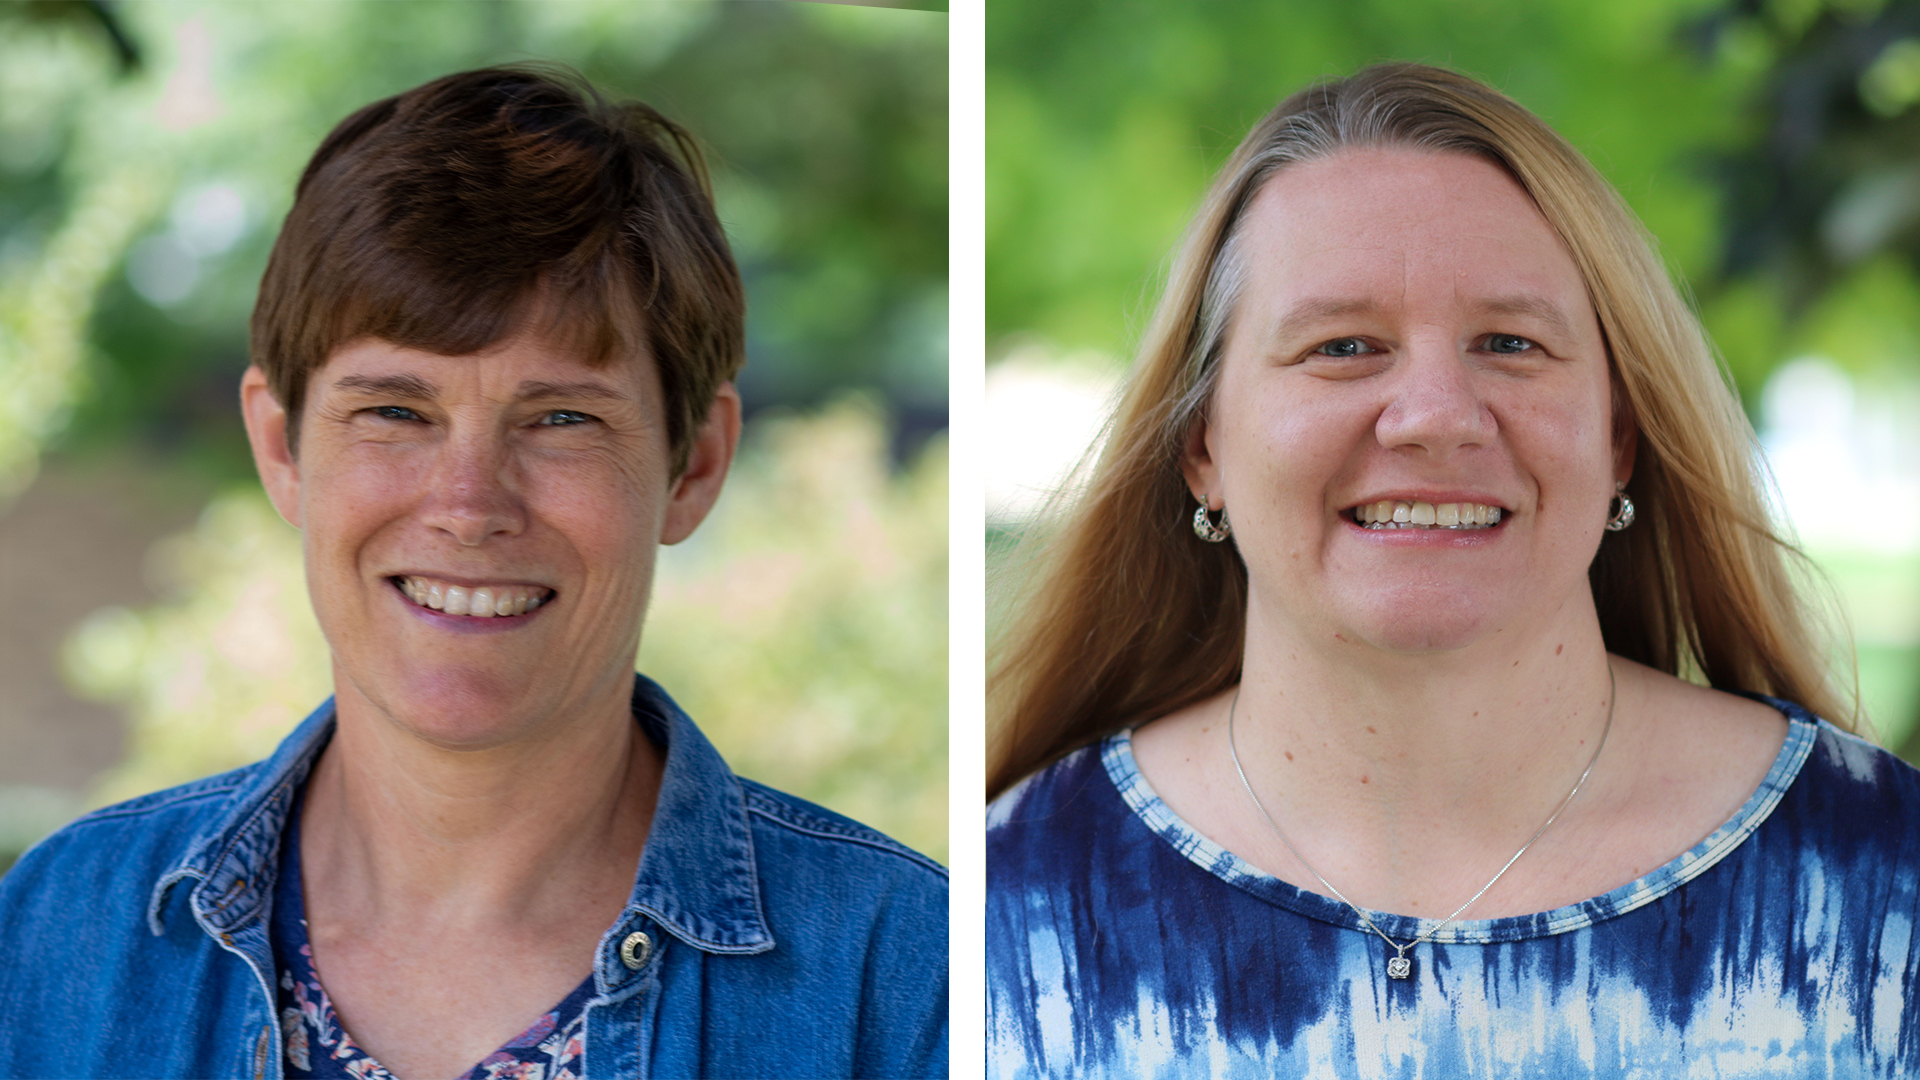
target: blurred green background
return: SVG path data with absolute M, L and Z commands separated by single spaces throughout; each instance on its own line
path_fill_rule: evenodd
M 355 2 L 247 4 L 0 3 L 0 582 L 31 616 L 0 636 L 0 865 L 79 810 L 258 759 L 329 691 L 326 652 L 307 605 L 297 538 L 259 495 L 235 405 L 254 290 L 300 169 L 323 135 L 354 108 L 452 71 L 519 59 L 566 62 L 611 95 L 644 98 L 706 142 L 720 208 L 749 290 L 748 363 L 740 383 L 749 416 L 742 454 L 716 515 L 686 544 L 665 551 L 639 664 L 690 710 L 738 770 L 861 818 L 942 859 L 946 856 L 946 17 L 941 2 L 883 7 L 771 2 Z
M 988 449 L 988 545 L 997 560 L 1086 444 L 1158 292 L 1168 256 L 1211 175 L 1251 125 L 1286 94 L 1387 58 L 1444 64 L 1485 78 L 1537 112 L 1583 150 L 1621 191 L 1658 238 L 1673 274 L 1693 296 L 1768 450 L 1781 516 L 1832 581 L 1855 637 L 1863 702 L 1880 739 L 1920 761 L 1920 423 L 1920 142 L 1920 2 L 1889 0 L 1533 0 L 1294 0 L 1274 4 L 1129 0 L 1050 4 L 989 0 L 986 91 L 988 425 L 1011 436 Z M 1854 677 L 1844 644 L 1834 651 L 1843 681 Z

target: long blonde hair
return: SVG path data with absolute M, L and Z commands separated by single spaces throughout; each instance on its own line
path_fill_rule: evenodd
M 1211 397 L 1226 331 L 1245 274 L 1236 234 L 1247 205 L 1277 170 L 1355 147 L 1394 147 L 1473 154 L 1500 164 L 1521 184 L 1565 243 L 1585 279 L 1610 351 L 1617 396 L 1639 427 L 1639 447 L 1628 493 L 1640 511 L 1638 525 L 1606 536 L 1588 574 L 1608 651 L 1708 685 L 1787 697 L 1851 729 L 1855 710 L 1828 680 L 1826 643 L 1787 566 L 1799 553 L 1773 533 L 1761 494 L 1753 433 L 1700 326 L 1657 258 L 1651 237 L 1610 185 L 1577 150 L 1517 102 L 1467 76 L 1418 64 L 1382 64 L 1286 98 L 1249 133 L 1216 178 L 1186 235 L 1087 484 L 1016 556 L 1028 567 L 994 651 L 988 683 L 989 797 L 1078 746 L 1216 694 L 1237 682 L 1242 661 L 1247 581 L 1233 545 L 1199 543 L 1185 524 L 1193 506 L 1179 468 L 1182 447 Z

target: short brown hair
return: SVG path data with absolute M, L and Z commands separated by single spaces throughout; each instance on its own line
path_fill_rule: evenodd
M 363 108 L 340 123 L 321 144 L 303 174 L 266 269 L 251 324 L 251 354 L 289 416 L 288 445 L 295 449 L 307 380 L 337 348 L 364 336 L 453 357 L 483 350 L 541 320 L 541 330 L 577 347 L 593 367 L 648 350 L 659 368 L 675 475 L 684 469 L 691 440 L 721 384 L 736 375 L 744 356 L 744 295 L 697 146 L 687 132 L 640 102 L 609 103 L 577 76 L 563 70 L 515 66 L 453 74 Z

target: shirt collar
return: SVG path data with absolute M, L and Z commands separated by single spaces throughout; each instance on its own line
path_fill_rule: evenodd
M 734 954 L 765 952 L 775 946 L 762 909 L 753 845 L 741 783 L 691 720 L 655 682 L 636 674 L 631 707 L 636 720 L 655 745 L 665 744 L 666 761 L 652 823 L 626 910 L 608 937 L 614 940 L 639 918 L 649 919 L 688 944 L 708 952 Z M 181 862 L 154 885 L 148 909 L 149 928 L 162 935 L 162 919 L 172 886 L 190 878 L 197 881 L 190 894 L 193 914 L 211 934 L 226 934 L 252 920 L 264 918 L 281 839 L 294 797 L 334 731 L 334 703 L 331 697 L 302 721 L 267 760 L 236 772 L 224 815 L 193 840 Z
M 665 742 L 667 758 L 652 823 L 622 925 L 637 913 L 646 914 L 685 943 L 709 952 L 737 954 L 765 952 L 775 945 L 761 905 L 755 856 L 742 786 L 718 752 L 662 688 L 645 677 L 636 675 L 633 714 L 656 745 Z
M 189 878 L 197 881 L 188 898 L 193 915 L 210 934 L 223 935 L 265 915 L 281 838 L 294 797 L 334 730 L 334 703 L 331 697 L 309 714 L 266 760 L 228 774 L 232 788 L 223 814 L 191 841 L 181 862 L 154 885 L 148 908 L 148 925 L 156 937 L 164 933 L 162 922 L 172 887 Z

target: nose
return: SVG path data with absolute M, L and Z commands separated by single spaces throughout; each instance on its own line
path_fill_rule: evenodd
M 1477 375 L 1460 348 L 1441 344 L 1419 344 L 1409 349 L 1406 358 L 1389 382 L 1390 398 L 1376 422 L 1376 437 L 1386 449 L 1420 451 L 1435 460 L 1445 460 L 1459 450 L 1488 445 L 1496 435 L 1496 424 L 1476 385 Z
M 511 457 L 500 433 L 470 429 L 447 438 L 438 448 L 436 461 L 428 476 L 429 489 L 422 505 L 422 519 L 428 526 L 450 534 L 462 546 L 477 546 L 493 538 L 517 535 L 525 528 L 526 513 L 513 472 Z

